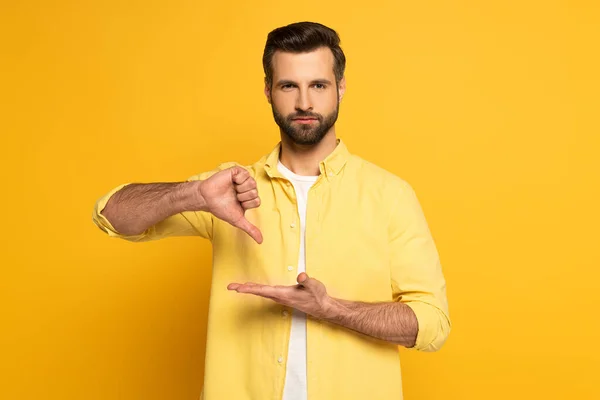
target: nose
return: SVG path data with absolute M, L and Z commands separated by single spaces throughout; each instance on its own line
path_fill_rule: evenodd
M 300 111 L 308 111 L 313 109 L 312 105 L 308 92 L 308 90 L 302 90 L 302 89 L 297 92 L 299 93 L 296 101 L 296 105 L 295 108 Z

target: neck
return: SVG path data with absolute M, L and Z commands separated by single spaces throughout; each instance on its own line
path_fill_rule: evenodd
M 312 145 L 299 145 L 293 142 L 285 134 L 281 133 L 281 139 L 282 145 L 280 155 L 280 160 L 282 164 L 297 175 L 308 176 L 316 176 L 320 174 L 319 163 L 335 150 L 337 144 L 337 140 L 334 127 L 332 127 L 319 143 Z

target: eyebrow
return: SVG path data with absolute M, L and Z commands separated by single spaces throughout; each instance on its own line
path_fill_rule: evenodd
M 330 85 L 333 83 L 329 80 L 325 79 L 319 79 L 315 80 L 310 81 L 311 86 L 313 84 L 321 84 Z M 277 86 L 281 86 L 289 84 L 296 85 L 298 85 L 297 82 L 291 80 L 287 80 L 283 79 L 284 80 L 279 80 L 276 84 Z

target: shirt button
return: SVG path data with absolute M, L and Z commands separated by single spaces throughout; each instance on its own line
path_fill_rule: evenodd
M 289 266 L 287 267 L 288 271 L 291 271 L 295 268 L 293 266 Z
M 283 362 L 283 357 L 280 356 L 278 359 L 278 362 L 281 363 Z
M 290 226 L 291 228 L 295 228 L 296 226 L 296 224 L 295 223 L 291 223 Z
M 282 315 L 285 317 L 287 317 L 289 314 L 287 310 L 283 310 L 285 311 L 282 311 Z

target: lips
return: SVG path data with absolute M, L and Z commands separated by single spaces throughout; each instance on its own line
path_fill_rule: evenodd
M 298 119 L 293 119 L 292 121 L 298 124 L 303 124 L 305 125 L 312 124 L 317 121 L 319 120 L 315 118 L 296 118 Z

